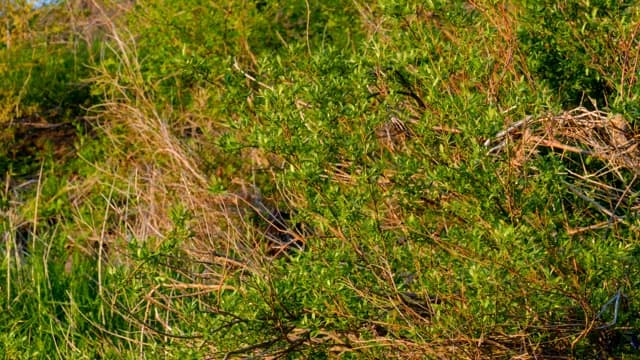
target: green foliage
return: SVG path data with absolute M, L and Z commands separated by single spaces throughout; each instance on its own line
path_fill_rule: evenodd
M 43 159 L 51 157 L 54 148 L 60 150 L 58 156 L 72 146 L 76 132 L 82 133 L 85 122 L 81 116 L 85 114 L 87 108 L 95 104 L 96 99 L 91 97 L 87 80 L 92 75 L 88 66 L 91 50 L 85 41 L 71 31 L 68 19 L 74 16 L 62 7 L 48 7 L 34 8 L 29 2 L 17 1 L 7 1 L 0 17 L 6 26 L 3 38 L 4 46 L 0 52 L 0 140 L 4 145 L 0 151 L 0 172 L 12 176 L 27 177 L 35 172 Z
M 518 33 L 522 48 L 527 55 L 527 62 L 534 75 L 548 85 L 565 106 L 590 105 L 589 97 L 600 106 L 611 103 L 631 100 L 628 96 L 633 97 L 631 88 L 635 88 L 635 82 L 627 82 L 625 78 L 630 70 L 626 61 L 637 58 L 637 54 L 633 55 L 627 53 L 626 47 L 637 43 L 636 35 L 629 36 L 638 9 L 631 2 L 605 1 L 570 2 L 566 3 L 536 1 L 523 3 L 525 15 Z M 627 58 L 621 61 L 621 55 Z
M 497 6 L 491 2 L 331 1 L 185 1 L 139 0 L 121 17 L 112 16 L 108 36 L 96 36 L 96 44 L 30 46 L 30 39 L 2 49 L 0 56 L 16 70 L 3 69 L 0 91 L 7 95 L 6 122 L 59 107 L 64 111 L 47 115 L 50 122 L 81 124 L 87 114 L 99 120 L 87 135 L 82 125 L 68 128 L 77 138 L 60 157 L 61 142 L 54 141 L 31 152 L 0 153 L 0 168 L 6 175 L 0 206 L 5 247 L 0 272 L 0 347 L 10 357 L 161 357 L 251 357 L 328 358 L 453 357 L 633 356 L 631 337 L 637 333 L 638 234 L 632 209 L 622 223 L 602 225 L 603 218 L 567 186 L 567 171 L 605 166 L 597 156 L 587 162 L 559 152 L 496 157 L 488 155 L 483 141 L 528 114 L 538 115 L 583 103 L 586 96 L 633 116 L 637 85 L 634 76 L 635 6 L 613 1 L 562 3 L 521 1 Z M 268 234 L 286 230 L 294 231 L 304 241 L 304 249 L 276 249 Z M 598 312 L 620 290 L 625 296 L 615 325 L 599 327 L 612 319 L 611 310 Z M 267 217 L 260 205 L 288 214 L 281 224 Z M 14 129 L 1 135 L 21 141 L 29 136 Z
M 90 165 L 79 159 L 66 161 L 63 168 L 57 158 L 42 159 L 35 174 L 7 174 L 7 182 L 22 181 L 23 187 L 18 190 L 3 193 L 4 201 L 0 209 L 3 215 L 0 230 L 3 235 L 2 261 L 0 275 L 2 294 L 0 301 L 2 308 L 3 337 L 0 341 L 0 345 L 9 357 L 22 358 L 39 358 L 51 356 L 65 358 L 81 358 L 85 356 L 101 356 L 103 349 L 116 353 L 125 345 L 117 339 L 112 339 L 104 335 L 102 331 L 112 332 L 127 331 L 127 326 L 122 317 L 107 306 L 101 289 L 114 287 L 122 278 L 121 271 L 105 272 L 95 265 L 100 261 L 94 250 L 85 248 L 98 245 L 84 238 L 79 228 L 91 221 L 103 221 L 90 207 L 99 203 L 103 206 L 105 202 L 97 188 L 93 204 L 87 204 L 81 209 L 75 208 L 71 202 L 70 184 L 76 173 L 86 173 Z M 76 222 L 75 211 L 88 217 Z M 97 143 L 85 139 L 88 149 Z M 36 181 L 24 180 L 24 176 L 36 176 Z

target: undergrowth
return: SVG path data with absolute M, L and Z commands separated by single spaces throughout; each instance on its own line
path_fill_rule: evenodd
M 0 12 L 7 31 L 3 36 L 1 76 L 0 163 L 4 178 L 0 201 L 3 263 L 0 268 L 0 347 L 7 357 L 116 358 L 590 358 L 638 356 L 638 309 L 637 132 L 638 6 L 609 1 L 551 4 L 534 1 L 301 1 L 145 1 L 61 1 L 38 7 L 17 0 Z

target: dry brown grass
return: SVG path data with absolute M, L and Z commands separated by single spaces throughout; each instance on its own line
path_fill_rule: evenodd
M 528 166 L 532 158 L 543 152 L 553 151 L 558 153 L 567 165 L 567 178 L 566 185 L 569 190 L 605 216 L 608 220 L 596 223 L 586 229 L 570 229 L 571 233 L 610 225 L 625 220 L 624 211 L 637 211 L 640 207 L 634 190 L 640 170 L 640 150 L 638 146 L 638 137 L 631 125 L 620 115 L 580 107 L 557 115 L 529 116 L 512 124 L 485 142 L 490 154 L 508 154 L 511 169 L 522 169 Z
M 265 266 L 275 254 L 267 236 L 271 226 L 257 225 L 253 220 L 260 212 L 255 203 L 256 190 L 248 179 L 252 175 L 239 173 L 234 188 L 222 193 L 211 192 L 209 175 L 202 168 L 205 161 L 194 147 L 211 148 L 195 129 L 206 129 L 208 134 L 217 134 L 216 119 L 197 113 L 180 114 L 170 108 L 158 109 L 152 92 L 142 78 L 134 39 L 126 34 L 99 4 L 94 1 L 93 6 L 102 14 L 101 23 L 112 47 L 103 49 L 116 57 L 122 66 L 118 74 L 97 65 L 92 83 L 104 90 L 105 102 L 91 109 L 93 115 L 91 120 L 110 141 L 110 155 L 107 163 L 96 165 L 96 177 L 82 180 L 72 200 L 78 225 L 70 239 L 70 247 L 97 257 L 99 283 L 105 262 L 130 265 L 133 277 L 141 265 L 130 261 L 127 245 L 131 241 L 138 241 L 153 251 L 169 240 L 177 226 L 185 226 L 190 232 L 176 251 L 170 270 L 178 272 L 180 279 L 169 277 L 164 281 L 151 287 L 143 297 L 133 301 L 118 293 L 109 293 L 100 286 L 100 293 L 114 306 L 111 310 L 130 320 L 132 332 L 127 341 L 142 348 L 150 336 L 165 339 L 182 336 L 174 330 L 173 318 L 189 323 L 189 316 L 176 310 L 187 299 L 221 298 L 221 292 L 241 291 L 231 283 L 240 277 L 252 274 L 264 277 L 270 276 Z M 97 188 L 102 192 L 106 206 L 90 204 Z M 185 225 L 176 225 L 175 209 L 182 209 L 187 218 Z M 248 163 L 269 162 L 261 154 L 249 154 Z M 195 96 L 206 104 L 206 92 Z M 187 342 L 199 338 L 195 335 L 183 337 Z M 92 209 L 89 216 L 82 214 L 81 209 Z M 206 308 L 212 306 L 207 299 L 201 305 Z M 189 136 L 190 145 L 185 142 L 185 131 Z M 104 219 L 99 224 L 87 219 Z M 218 153 L 207 154 L 215 160 Z M 77 239 L 88 239 L 86 244 Z M 174 121 L 177 115 L 181 121 Z

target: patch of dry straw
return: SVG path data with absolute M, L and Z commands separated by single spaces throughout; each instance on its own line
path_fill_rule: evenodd
M 588 110 L 582 106 L 556 115 L 528 116 L 512 124 L 486 141 L 484 145 L 489 148 L 488 154 L 507 154 L 512 168 L 521 169 L 527 165 L 532 158 L 544 152 L 552 151 L 559 154 L 566 165 L 567 177 L 565 184 L 570 191 L 586 202 L 593 208 L 606 216 L 607 220 L 589 227 L 589 229 L 607 226 L 613 223 L 625 220 L 625 214 L 640 210 L 640 201 L 637 197 L 638 190 L 637 179 L 640 172 L 640 160 L 639 137 L 629 122 L 621 114 L 613 114 L 598 110 Z

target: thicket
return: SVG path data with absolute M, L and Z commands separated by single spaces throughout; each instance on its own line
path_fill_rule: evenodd
M 0 13 L 4 29 L 0 51 L 0 167 L 4 181 L 0 204 L 3 263 L 0 267 L 0 348 L 7 358 L 47 357 L 332 358 L 563 358 L 634 357 L 638 350 L 638 161 L 636 130 L 640 17 L 636 3 L 613 1 L 337 1 L 96 1 L 68 0 L 35 6 L 25 1 L 5 1 Z

